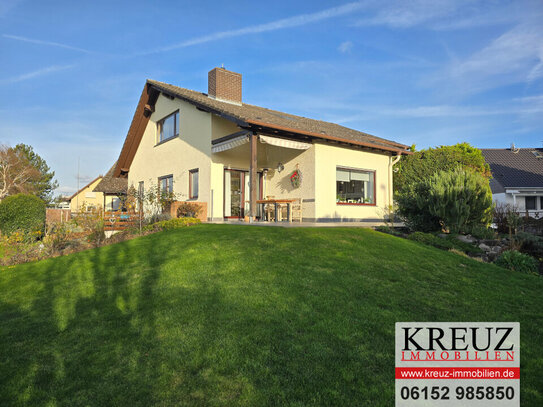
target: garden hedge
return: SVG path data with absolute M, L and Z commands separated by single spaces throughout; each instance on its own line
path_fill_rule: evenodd
M 44 234 L 46 215 L 46 206 L 44 201 L 34 195 L 22 194 L 18 194 L 7 197 L 0 202 L 0 230 L 4 235 L 9 235 L 18 230 L 26 234 L 38 236 Z

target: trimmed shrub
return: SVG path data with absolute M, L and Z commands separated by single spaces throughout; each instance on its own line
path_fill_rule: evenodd
M 27 237 L 36 236 L 42 236 L 45 228 L 46 210 L 46 206 L 44 201 L 34 195 L 22 194 L 18 194 L 7 197 L 0 202 L 0 230 L 4 235 L 9 235 L 18 230 L 23 232 Z
M 514 250 L 507 250 L 501 254 L 495 262 L 496 265 L 506 268 L 510 270 L 516 271 L 529 274 L 537 274 L 538 266 L 537 260 L 530 256 Z
M 464 142 L 449 146 L 443 146 L 417 151 L 410 155 L 404 155 L 396 166 L 397 171 L 394 175 L 394 187 L 395 191 L 402 191 L 405 187 L 414 182 L 416 183 L 428 178 L 439 171 L 445 171 L 452 170 L 458 167 L 479 173 L 485 177 L 490 178 L 491 174 L 489 165 L 485 161 L 485 159 L 480 149 L 475 148 L 468 143 Z
M 194 203 L 188 202 L 183 202 L 178 206 L 176 216 L 177 214 L 177 218 L 197 218 L 198 216 L 202 211 L 202 207 L 199 205 Z

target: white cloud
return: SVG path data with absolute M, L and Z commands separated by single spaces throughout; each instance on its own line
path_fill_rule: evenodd
M 338 48 L 338 51 L 342 53 L 349 53 L 352 49 L 353 47 L 353 43 L 350 41 L 345 41 L 340 44 Z
M 377 2 L 373 3 L 375 15 L 359 20 L 355 25 L 361 26 L 368 25 L 383 25 L 396 28 L 406 28 L 452 16 L 458 13 L 470 0 L 417 0 L 405 1 L 402 0 L 398 1 L 393 1 Z
M 26 42 L 35 44 L 42 45 L 57 47 L 76 51 L 86 53 L 93 53 L 92 51 L 77 47 L 72 46 L 65 44 L 49 41 L 38 40 L 25 37 L 7 34 L 3 34 L 2 37 L 18 41 Z
M 453 81 L 452 85 L 466 92 L 471 93 L 515 83 L 532 82 L 543 77 L 543 26 L 524 24 L 510 29 L 495 39 L 485 47 L 466 58 L 453 61 L 444 72 L 434 79 L 436 83 L 448 79 Z
M 14 83 L 23 81 L 31 79 L 52 73 L 69 69 L 74 67 L 76 65 L 72 64 L 73 65 L 55 65 L 47 67 L 34 71 L 10 78 L 5 79 L 0 81 L 0 83 Z
M 540 20 L 543 15 L 543 8 L 540 0 L 519 0 L 503 2 L 472 0 L 385 0 L 377 1 L 368 4 L 368 15 L 356 22 L 354 26 L 365 26 L 378 25 L 404 29 L 419 26 L 435 30 L 457 30 L 478 27 L 509 24 L 516 24 L 530 20 L 535 21 Z
M 223 39 L 284 29 L 301 26 L 345 15 L 347 15 L 366 7 L 367 2 L 363 1 L 359 1 L 323 10 L 318 12 L 299 15 L 278 20 L 267 23 L 245 27 L 243 28 L 218 32 L 190 39 L 174 44 L 143 53 L 144 54 L 163 52 Z

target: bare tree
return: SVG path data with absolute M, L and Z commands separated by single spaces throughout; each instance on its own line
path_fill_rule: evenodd
M 20 193 L 35 193 L 36 183 L 41 177 L 40 172 L 31 163 L 24 153 L 4 145 L 0 145 L 0 200 L 9 195 Z

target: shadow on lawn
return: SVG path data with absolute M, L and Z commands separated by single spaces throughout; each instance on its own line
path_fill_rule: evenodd
M 279 405 L 283 404 L 350 405 L 354 399 L 361 405 L 391 405 L 394 391 L 394 322 L 405 320 L 433 320 L 437 317 L 466 320 L 475 314 L 486 319 L 537 320 L 541 301 L 520 277 L 511 273 L 512 282 L 522 282 L 523 296 L 506 296 L 497 281 L 484 278 L 500 270 L 475 271 L 489 267 L 472 262 L 457 272 L 458 258 L 380 234 L 335 230 L 264 228 L 237 228 L 212 226 L 165 232 L 69 256 L 21 266 L 7 278 L 10 295 L 0 294 L 0 405 L 184 405 Z M 538 324 L 525 325 L 525 338 L 530 340 L 524 355 L 536 351 L 535 340 L 541 332 Z M 386 259 L 391 246 L 413 254 L 405 259 Z M 535 389 L 542 379 L 527 377 L 524 383 Z M 477 299 L 482 286 L 491 290 L 483 299 Z M 429 257 L 439 254 L 439 268 Z M 379 244 L 368 245 L 369 237 Z
M 362 400 L 360 391 L 373 381 L 381 391 L 385 384 L 363 367 L 390 358 L 385 349 L 381 356 L 372 355 L 372 338 L 359 334 L 355 324 L 374 330 L 378 336 L 389 337 L 393 332 L 383 332 L 380 322 L 364 320 L 364 312 L 352 306 L 354 276 L 344 279 L 340 288 L 329 269 L 305 270 L 303 257 L 293 255 L 319 239 L 318 235 L 280 230 L 260 234 L 232 231 L 230 235 L 217 236 L 223 229 L 209 228 L 197 233 L 166 233 L 25 266 L 13 277 L 14 283 L 26 284 L 25 278 L 40 282 L 12 300 L 0 303 L 2 326 L 0 333 L 1 364 L 0 405 L 98 405 L 227 405 L 238 404 L 261 405 L 312 401 L 318 404 L 334 401 Z M 259 251 L 249 259 L 241 246 L 251 244 Z M 34 299 L 24 307 L 20 305 L 25 295 Z
M 29 308 L 24 310 L 12 303 L 1 302 L 2 328 L 0 332 L 0 347 L 2 355 L 0 405 L 22 404 L 41 405 L 58 403 L 69 405 L 106 405 L 118 402 L 149 400 L 153 390 L 149 385 L 151 377 L 158 375 L 159 367 L 148 353 L 156 341 L 153 292 L 161 264 L 168 257 L 159 255 L 166 249 L 157 239 L 154 245 L 116 245 L 44 262 L 32 263 L 23 268 L 27 278 L 37 279 L 41 282 L 39 292 L 27 293 L 36 297 Z M 138 281 L 127 266 L 134 259 L 146 259 L 147 266 Z

